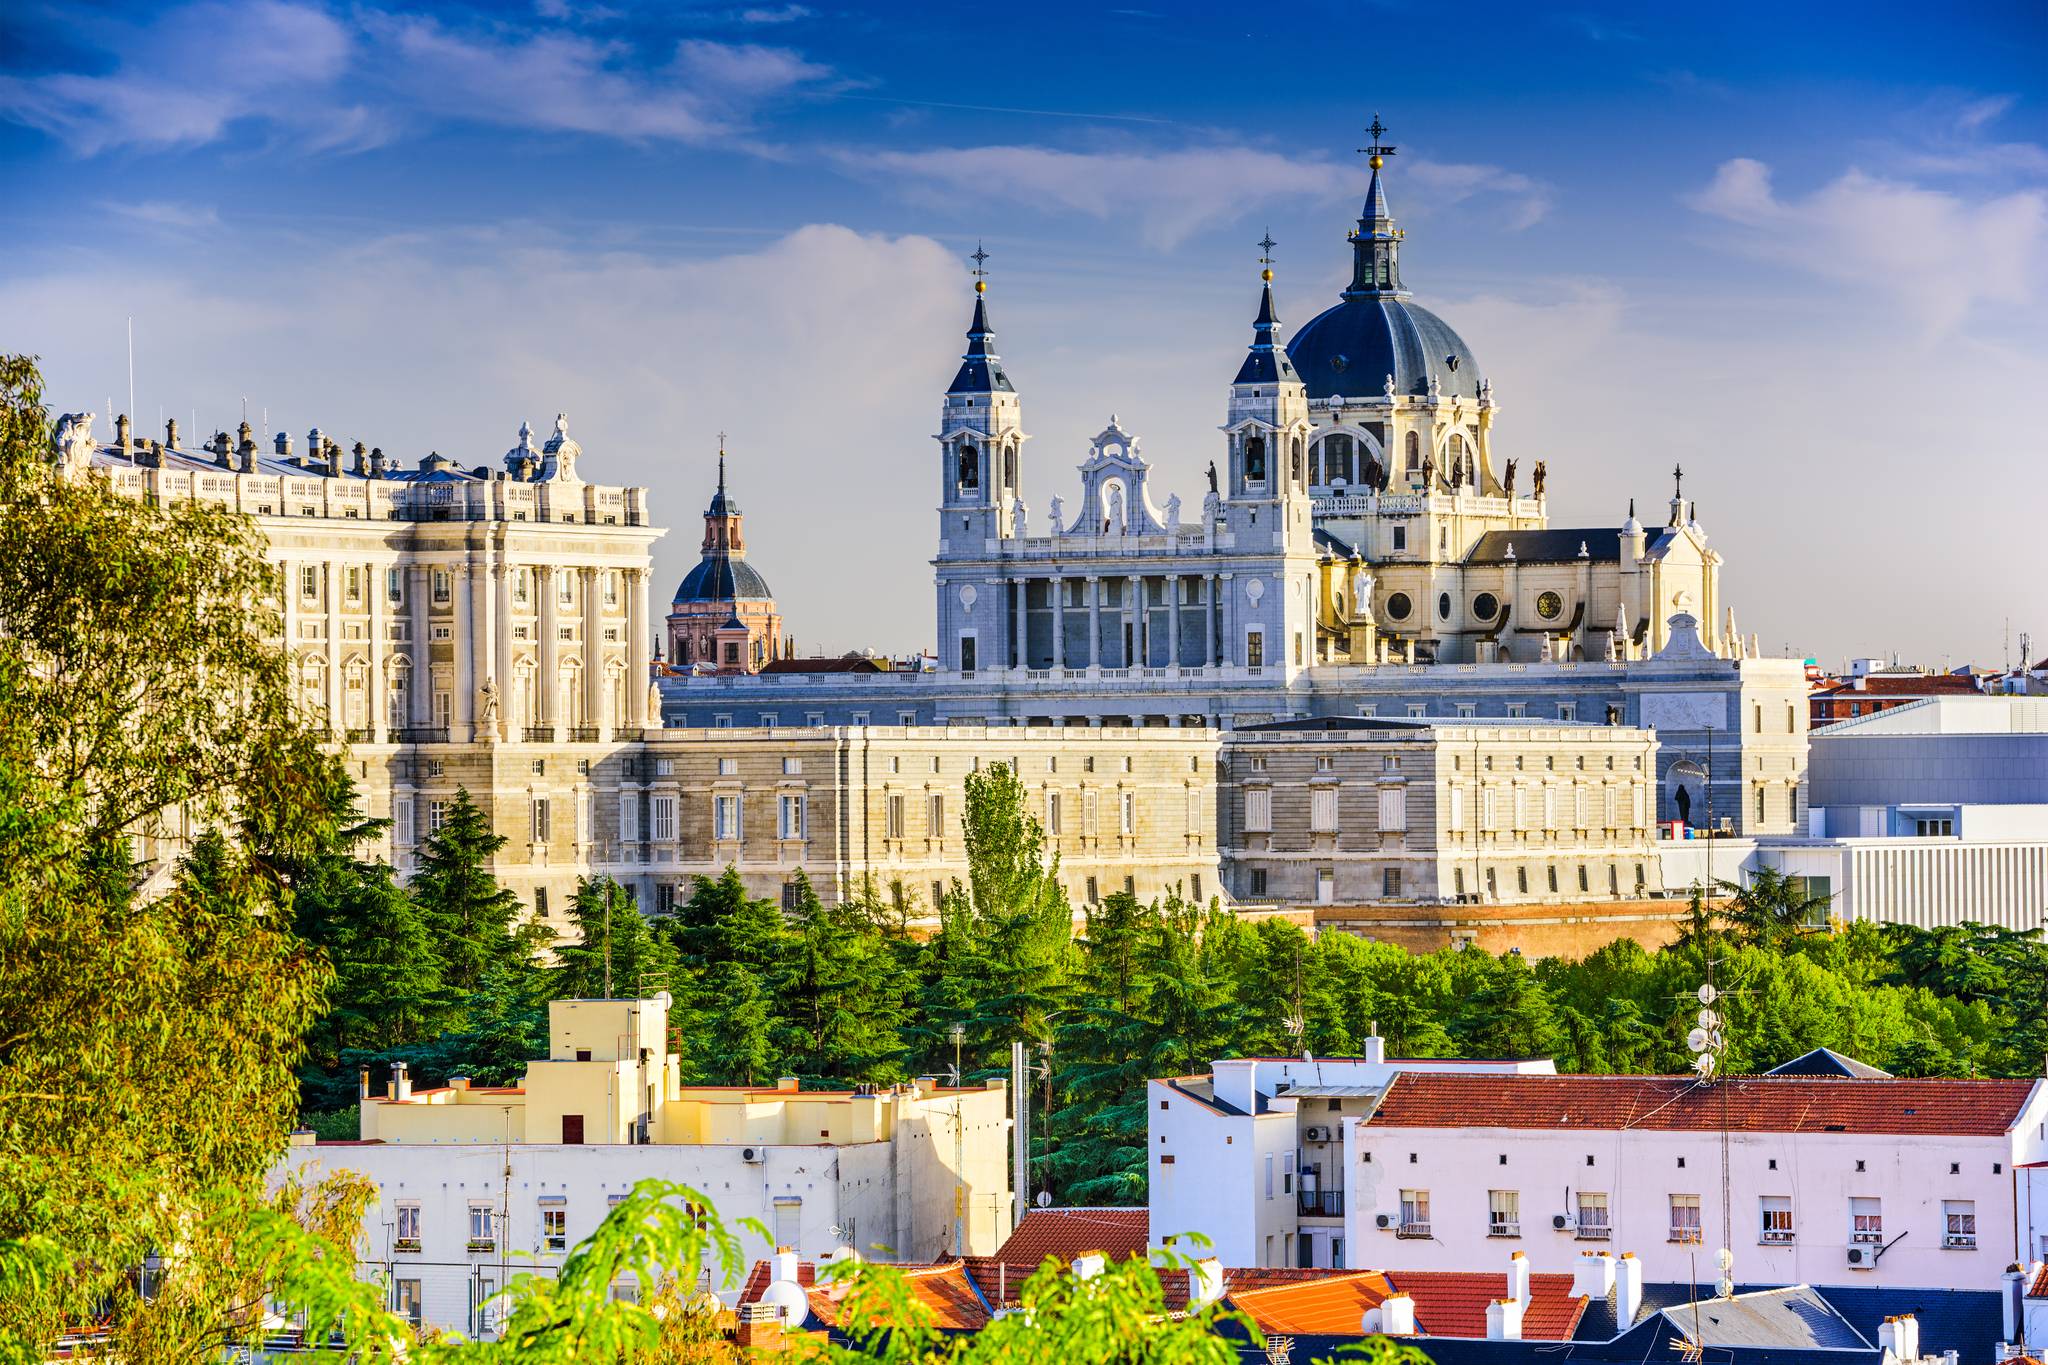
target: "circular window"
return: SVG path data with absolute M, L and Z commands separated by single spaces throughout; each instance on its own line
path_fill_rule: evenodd
M 1333 372 L 1342 373 L 1348 369 L 1348 357 L 1342 353 L 1331 356 L 1329 364 Z
M 1561 615 L 1563 608 L 1563 600 L 1557 592 L 1545 591 L 1538 596 L 1536 606 L 1539 616 L 1545 620 L 1555 620 Z
M 1386 612 L 1392 620 L 1406 620 L 1412 609 L 1412 602 L 1406 593 L 1397 592 L 1390 595 L 1386 601 Z
M 1498 615 L 1500 605 L 1498 599 L 1492 593 L 1479 593 L 1473 601 L 1473 614 L 1482 621 L 1490 621 Z
M 1452 600 L 1448 592 L 1440 594 L 1438 602 L 1438 610 L 1440 619 L 1447 621 L 1450 617 L 1452 610 Z

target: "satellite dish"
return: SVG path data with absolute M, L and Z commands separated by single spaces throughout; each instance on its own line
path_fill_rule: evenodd
M 1695 1058 L 1693 1065 L 1696 1072 L 1703 1077 L 1710 1077 L 1715 1069 L 1715 1059 L 1711 1053 L 1702 1053 Z
M 1686 1044 L 1690 1051 L 1696 1054 L 1705 1052 L 1710 1044 L 1710 1036 L 1704 1028 L 1693 1028 L 1686 1037 Z
M 1717 1250 L 1716 1261 L 1719 1269 L 1725 1272 L 1731 1271 L 1735 1260 L 1733 1251 L 1725 1246 Z
M 1037 1195 L 1035 1199 L 1036 1206 L 1040 1208 L 1045 1208 L 1050 1206 L 1052 1202 L 1052 1198 L 1049 1191 L 1045 1190 L 1041 1190 Z
M 1734 1282 L 1725 1276 L 1717 1281 L 1717 1293 L 1724 1298 L 1731 1298 L 1734 1293 Z
M 1703 1006 L 1710 1005 L 1717 999 L 1718 993 L 1712 984 L 1704 984 L 1698 988 L 1697 997 Z
M 1711 1030 L 1717 1028 L 1721 1021 L 1717 1012 L 1709 1008 L 1703 1008 L 1697 1014 L 1696 1021 L 1701 1028 Z

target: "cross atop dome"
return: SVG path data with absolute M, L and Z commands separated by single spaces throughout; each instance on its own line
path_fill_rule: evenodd
M 1376 111 L 1372 124 L 1366 130 L 1373 140 L 1369 146 L 1358 149 L 1358 153 L 1369 156 L 1369 165 L 1375 172 L 1382 168 L 1385 158 L 1395 154 L 1398 148 L 1381 143 L 1382 136 L 1390 130 L 1383 125 Z

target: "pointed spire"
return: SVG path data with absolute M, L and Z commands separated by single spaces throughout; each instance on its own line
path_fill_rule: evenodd
M 721 431 L 718 435 L 719 446 L 717 463 L 718 473 L 716 490 L 713 498 L 705 513 L 707 518 L 737 516 L 741 510 L 727 495 L 725 433 Z
M 1398 150 L 1380 140 L 1387 130 L 1376 115 L 1368 131 L 1373 140 L 1368 146 L 1357 150 L 1367 156 L 1372 173 L 1362 213 L 1351 239 L 1354 249 L 1354 278 L 1343 297 L 1402 296 L 1408 292 L 1401 285 L 1398 255 L 1402 233 L 1396 229 L 1380 176 L 1386 160 Z
M 1275 243 L 1268 232 L 1259 244 L 1265 254 L 1260 257 L 1262 286 L 1261 302 L 1254 324 L 1254 336 L 1246 358 L 1236 376 L 1234 384 L 1250 384 L 1296 382 L 1299 378 L 1278 339 L 1279 321 L 1271 287 L 1273 276 L 1270 252 Z
M 972 393 L 1015 392 L 1000 363 L 1000 358 L 992 348 L 993 332 L 988 320 L 985 302 L 987 285 L 984 264 L 989 254 L 979 245 L 970 258 L 976 261 L 974 310 L 967 334 L 968 346 L 962 357 L 962 364 L 948 390 L 949 394 Z

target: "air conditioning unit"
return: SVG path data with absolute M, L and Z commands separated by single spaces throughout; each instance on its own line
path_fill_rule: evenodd
M 761 1164 L 765 1159 L 765 1149 L 761 1147 L 749 1146 L 741 1149 L 741 1157 L 744 1162 L 750 1164 Z
M 1375 1218 L 1375 1226 L 1382 1230 L 1388 1230 L 1393 1228 L 1395 1224 L 1393 1215 L 1386 1213 L 1378 1213 Z
M 1554 1230 L 1563 1231 L 1571 1231 L 1575 1225 L 1574 1215 L 1567 1213 L 1553 1215 L 1552 1224 Z
M 1326 1127 L 1312 1125 L 1304 1129 L 1303 1136 L 1305 1141 L 1309 1143 L 1323 1143 L 1330 1141 L 1330 1132 Z
M 1852 1246 L 1847 1249 L 1847 1264 L 1852 1267 L 1869 1268 L 1874 1267 L 1874 1254 L 1871 1248 L 1864 1246 Z

